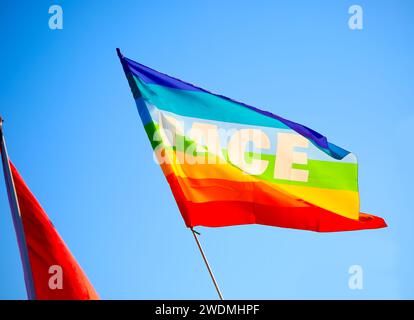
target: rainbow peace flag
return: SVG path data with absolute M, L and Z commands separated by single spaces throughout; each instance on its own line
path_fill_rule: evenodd
M 189 227 L 201 226 L 214 227 L 247 224 L 258 224 L 323 232 L 346 231 L 387 227 L 385 221 L 379 217 L 359 212 L 358 167 L 355 155 L 329 142 L 326 137 L 307 127 L 268 112 L 211 92 L 156 71 L 123 56 L 117 51 L 137 105 L 138 111 L 154 151 L 154 158 L 160 165 L 170 186 L 185 223 Z

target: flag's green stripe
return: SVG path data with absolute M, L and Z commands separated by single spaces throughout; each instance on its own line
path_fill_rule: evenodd
M 337 162 L 333 162 L 309 159 L 306 165 L 293 164 L 293 168 L 297 169 L 308 170 L 309 172 L 309 177 L 308 182 L 304 182 L 284 180 L 274 178 L 275 163 L 276 155 L 262 154 L 261 159 L 269 161 L 269 164 L 265 172 L 261 175 L 255 177 L 274 183 L 323 188 L 330 189 L 343 190 L 358 191 L 358 185 L 357 181 L 358 173 L 358 168 L 356 163 Z M 158 125 L 152 122 L 145 125 L 145 129 L 153 147 L 154 148 L 161 142 L 152 140 L 157 129 L 158 131 Z M 183 151 L 188 150 L 188 147 L 194 143 L 194 142 L 184 137 L 184 148 L 180 147 L 178 150 Z M 258 158 L 258 154 L 254 154 L 250 152 L 246 152 L 246 161 L 252 158 Z M 223 152 L 226 158 L 227 156 L 227 150 L 223 148 Z M 195 150 L 195 148 L 191 148 L 190 150 Z
M 314 160 L 309 159 L 306 165 L 293 164 L 293 168 L 297 169 L 308 170 L 309 172 L 309 177 L 307 182 L 292 181 L 276 179 L 274 177 L 276 155 L 262 155 L 261 158 L 270 162 L 264 174 L 260 175 L 260 178 L 270 182 L 313 187 L 342 190 L 358 191 L 358 184 L 357 180 L 358 176 L 358 169 L 357 164 L 351 163 L 330 162 L 326 161 Z
M 288 129 L 286 125 L 276 119 L 271 118 L 243 107 L 238 104 L 228 100 L 223 99 L 214 95 L 202 92 L 179 90 L 153 84 L 142 84 L 139 79 L 135 78 L 136 82 L 144 98 L 162 110 L 172 112 L 179 115 L 197 118 L 228 122 Z
M 154 140 L 155 133 L 159 130 L 159 126 L 157 123 L 153 122 L 150 122 L 146 124 L 145 123 L 144 128 L 150 141 L 152 148 L 154 149 L 162 142 Z

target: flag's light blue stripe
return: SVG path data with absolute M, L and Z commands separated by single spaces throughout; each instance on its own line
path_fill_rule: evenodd
M 138 87 L 143 97 L 158 108 L 175 114 L 197 118 L 234 123 L 238 123 L 288 129 L 289 127 L 276 119 L 270 118 L 243 107 L 236 103 L 222 99 L 216 96 L 202 92 L 189 91 L 185 91 L 152 84 L 145 84 L 136 78 Z

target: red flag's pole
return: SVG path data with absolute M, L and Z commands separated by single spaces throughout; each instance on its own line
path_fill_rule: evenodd
M 200 243 L 198 239 L 197 233 L 192 227 L 191 230 L 192 232 L 198 247 L 201 254 L 205 263 L 211 278 L 213 282 L 220 299 L 221 300 L 223 300 L 223 297 L 220 290 L 217 282 L 215 278 L 211 268 L 208 262 Z
M 5 140 L 3 133 L 3 120 L 0 116 L 0 145 L 1 157 L 7 192 L 15 230 L 22 262 L 28 300 L 35 300 L 35 292 L 32 273 L 29 258 L 22 220 L 16 192 L 7 152 Z

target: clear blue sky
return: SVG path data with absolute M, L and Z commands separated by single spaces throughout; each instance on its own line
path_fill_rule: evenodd
M 2 1 L 0 5 L 0 112 L 5 119 L 5 131 L 10 156 L 101 296 L 109 299 L 216 298 L 216 293 L 189 230 L 185 226 L 161 171 L 152 160 L 152 152 L 115 50 L 119 46 L 126 56 L 161 71 L 304 124 L 328 136 L 329 140 L 358 155 L 361 210 L 383 216 L 390 228 L 380 230 L 325 234 L 253 225 L 213 229 L 199 228 L 202 242 L 225 298 L 342 298 L 349 299 L 382 298 L 414 298 L 414 212 L 411 204 L 414 176 L 410 163 L 414 156 L 412 142 L 414 119 L 414 3 L 410 1 L 174 1 L 56 1 Z M 0 298 L 25 299 L 24 281 L 3 179 L 0 184 Z M 65 29 L 52 31 L 48 27 L 48 9 L 51 4 L 62 4 Z M 347 269 L 354 264 L 364 267 L 364 290 L 349 290 Z M 348 29 L 348 7 L 358 3 L 364 10 L 363 31 Z

